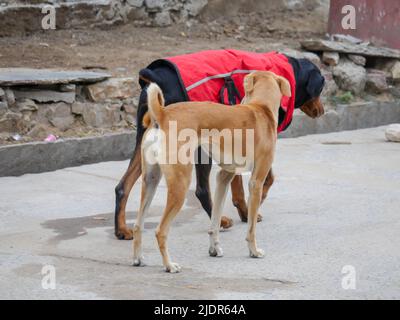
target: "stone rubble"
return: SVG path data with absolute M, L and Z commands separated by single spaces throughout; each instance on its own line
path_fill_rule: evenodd
M 43 139 L 45 128 L 49 131 L 53 128 L 61 132 L 78 127 L 98 128 L 131 127 L 135 124 L 137 100 L 134 96 L 134 89 L 137 81 L 133 78 L 111 78 L 104 81 L 105 77 L 92 74 L 85 81 L 86 72 L 65 72 L 37 70 L 38 78 L 36 82 L 34 77 L 35 73 L 32 69 L 27 70 L 19 70 L 14 74 L 10 73 L 8 69 L 4 72 L 0 68 L 0 132 L 2 136 L 7 133 L 10 137 L 14 134 L 26 135 L 33 138 Z M 79 75 L 79 77 L 71 77 L 71 75 Z

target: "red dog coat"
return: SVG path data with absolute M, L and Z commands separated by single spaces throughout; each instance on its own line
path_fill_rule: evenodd
M 229 90 L 227 81 L 233 81 L 234 99 L 230 99 L 231 104 L 240 103 L 244 95 L 243 81 L 245 76 L 253 71 L 270 71 L 287 79 L 290 83 L 292 95 L 290 98 L 282 97 L 281 106 L 286 112 L 285 118 L 278 128 L 278 132 L 281 132 L 291 121 L 293 114 L 295 102 L 296 83 L 293 69 L 286 56 L 275 52 L 265 53 L 256 53 L 234 50 L 211 50 L 190 54 L 165 58 L 165 59 L 174 64 L 176 68 L 179 72 L 190 101 L 209 101 L 218 103 L 225 102 L 225 87 Z

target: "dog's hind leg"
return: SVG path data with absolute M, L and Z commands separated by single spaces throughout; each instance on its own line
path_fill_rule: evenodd
M 157 164 L 151 165 L 147 164 L 143 164 L 143 177 L 141 195 L 141 202 L 139 211 L 135 225 L 133 229 L 133 235 L 134 239 L 133 243 L 134 259 L 133 266 L 139 266 L 143 264 L 142 245 L 142 232 L 144 229 L 144 219 L 148 211 L 150 205 L 154 197 L 156 190 L 161 178 L 161 173 L 160 166 Z
M 173 273 L 180 272 L 181 268 L 177 263 L 171 262 L 167 246 L 167 237 L 171 223 L 184 204 L 185 197 L 190 185 L 192 166 L 190 165 L 175 165 L 174 169 L 167 168 L 167 170 L 163 170 L 167 183 L 168 188 L 167 203 L 159 225 L 156 230 L 156 236 L 163 262 L 167 272 Z
M 211 197 L 209 179 L 212 166 L 212 161 L 205 155 L 204 151 L 200 148 L 198 148 L 198 163 L 196 163 L 196 181 L 197 179 L 196 189 L 195 193 L 201 204 L 203 208 L 211 219 L 213 205 Z M 233 220 L 225 216 L 223 216 L 221 220 L 221 226 L 225 229 L 230 228 L 233 224 Z M 203 161 L 205 159 L 208 161 Z
M 261 203 L 263 203 L 263 202 L 266 198 L 270 189 L 274 182 L 275 178 L 272 168 L 271 168 L 264 183 L 263 187 Z
M 116 196 L 115 215 L 115 236 L 120 240 L 129 240 L 133 238 L 132 231 L 126 226 L 126 206 L 130 192 L 133 186 L 141 174 L 141 156 L 140 145 L 137 145 L 135 149 L 134 155 L 130 162 L 129 166 L 126 172 L 121 180 L 115 189 Z
M 147 106 L 147 95 L 146 90 L 142 90 L 139 101 L 139 104 L 137 116 L 137 123 L 136 144 L 132 159 L 131 160 L 128 169 L 115 189 L 116 198 L 115 211 L 115 236 L 121 240 L 129 240 L 133 238 L 132 230 L 127 227 L 126 222 L 126 206 L 131 189 L 141 174 L 141 144 L 145 129 L 142 124 L 143 118 L 148 109 Z
M 231 183 L 232 199 L 233 204 L 237 209 L 240 218 L 242 222 L 247 222 L 248 220 L 248 208 L 246 203 L 245 194 L 243 186 L 243 180 L 241 175 L 236 175 L 232 181 Z M 263 221 L 262 220 L 262 215 L 258 213 L 257 218 L 257 222 Z
M 215 197 L 214 202 L 214 206 L 211 219 L 211 226 L 209 231 L 210 241 L 209 253 L 211 257 L 212 256 L 222 257 L 223 253 L 222 249 L 220 245 L 219 236 L 219 231 L 221 223 L 222 212 L 226 197 L 228 189 L 229 184 L 235 176 L 235 173 L 229 172 L 222 169 L 217 176 L 217 185 Z

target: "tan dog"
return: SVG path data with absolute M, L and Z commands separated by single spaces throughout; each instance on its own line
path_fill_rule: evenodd
M 209 255 L 214 256 L 223 256 L 219 238 L 219 233 L 222 211 L 228 187 L 237 172 L 252 171 L 249 187 L 249 207 L 247 239 L 251 257 L 259 258 L 264 256 L 264 252 L 256 246 L 256 236 L 257 213 L 261 200 L 264 182 L 273 162 L 277 137 L 278 113 L 282 96 L 291 96 L 290 86 L 287 80 L 270 72 L 255 72 L 248 75 L 244 81 L 245 96 L 243 104 L 232 107 L 213 103 L 199 102 L 189 102 L 173 104 L 164 109 L 164 99 L 160 88 L 154 83 L 150 85 L 147 91 L 148 96 L 149 116 L 143 120 L 147 122 L 151 121 L 151 129 L 146 132 L 142 145 L 142 163 L 143 177 L 140 209 L 133 232 L 134 238 L 134 265 L 139 266 L 142 262 L 142 255 L 141 234 L 144 224 L 144 219 L 159 182 L 163 173 L 166 180 L 168 190 L 166 206 L 159 225 L 156 230 L 156 236 L 166 271 L 173 273 L 180 271 L 180 265 L 171 262 L 167 247 L 167 237 L 171 223 L 183 205 L 190 183 L 192 174 L 192 163 L 181 163 L 159 162 L 160 155 L 170 156 L 167 144 L 176 143 L 177 151 L 186 142 L 180 141 L 170 141 L 170 123 L 175 122 L 177 126 L 177 132 L 187 129 L 193 129 L 201 142 L 200 130 L 204 129 L 217 130 L 252 129 L 254 134 L 254 149 L 244 145 L 244 154 L 239 155 L 245 159 L 245 164 L 225 163 L 219 159 L 221 170 L 217 176 L 217 185 L 211 222 Z M 226 155 L 230 153 L 233 159 L 237 150 L 233 148 L 224 149 L 224 144 L 220 142 L 218 146 L 220 155 Z M 164 135 L 165 139 L 154 139 L 161 130 Z M 200 143 L 192 147 L 197 148 Z M 211 156 L 215 158 L 214 152 Z

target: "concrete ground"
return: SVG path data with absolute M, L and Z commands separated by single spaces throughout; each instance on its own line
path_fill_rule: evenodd
M 163 271 L 154 235 L 165 201 L 165 183 L 160 186 L 145 226 L 144 249 L 147 267 L 132 268 L 131 241 L 117 241 L 113 235 L 114 188 L 127 166 L 128 161 L 100 163 L 39 174 L 0 178 L 0 299 L 104 299 L 191 299 L 195 298 L 216 299 L 349 299 L 400 298 L 400 144 L 385 142 L 383 127 L 379 128 L 279 140 L 275 167 L 277 180 L 261 210 L 265 220 L 258 224 L 258 243 L 266 252 L 265 259 L 249 259 L 245 240 L 246 224 L 240 222 L 230 200 L 225 207 L 225 212 L 234 219 L 234 227 L 220 236 L 225 255 L 222 259 L 208 257 L 208 218 L 195 198 L 192 184 L 185 206 L 171 229 L 169 245 L 172 258 L 184 268 L 181 274 L 168 274 Z M 54 265 L 56 274 L 56 289 L 43 289 L 41 269 L 46 265 Z M 138 208 L 140 183 L 134 187 L 128 207 L 130 221 L 132 224 Z

